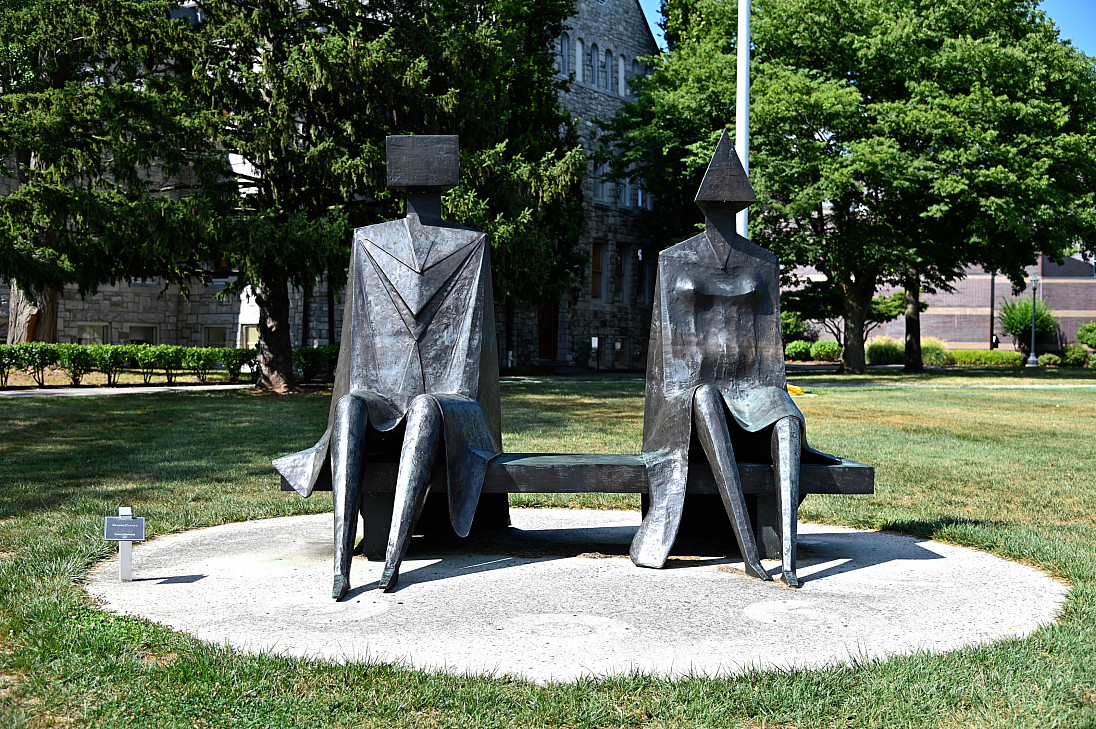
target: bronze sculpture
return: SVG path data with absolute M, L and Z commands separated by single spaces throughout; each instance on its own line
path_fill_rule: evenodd
M 695 200 L 705 215 L 705 232 L 665 250 L 659 256 L 647 371 L 643 453 L 647 465 L 650 494 L 649 508 L 629 551 L 634 564 L 657 568 L 663 566 L 679 532 L 689 471 L 690 447 L 694 434 L 711 469 L 749 574 L 764 580 L 771 579 L 761 564 L 737 468 L 737 460 L 771 460 L 779 493 L 783 579 L 790 586 L 798 586 L 795 548 L 801 455 L 834 461 L 805 447 L 802 415 L 787 393 L 779 309 L 779 261 L 774 255 L 735 233 L 735 214 L 757 200 L 728 136 L 724 131 Z
M 372 495 L 368 507 L 392 513 L 380 586 L 385 592 L 395 587 L 412 531 L 423 510 L 435 466 L 444 463 L 450 523 L 458 536 L 467 536 L 476 513 L 488 462 L 501 452 L 498 373 L 488 241 L 486 234 L 441 219 L 441 193 L 458 184 L 458 144 L 456 136 L 387 137 L 388 186 L 407 191 L 407 217 L 355 230 L 347 287 L 340 353 L 326 432 L 312 448 L 275 460 L 275 467 L 300 495 L 309 496 L 318 484 L 330 479 L 335 505 L 335 571 L 332 595 L 337 600 L 346 596 L 360 500 L 359 483 L 365 458 L 399 459 L 395 496 Z M 367 525 L 387 522 L 387 513 L 366 515 Z

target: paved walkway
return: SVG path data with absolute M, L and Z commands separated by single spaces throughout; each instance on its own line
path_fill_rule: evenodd
M 668 676 L 730 674 L 755 666 L 769 669 L 814 666 L 920 651 L 938 652 L 1028 634 L 1054 619 L 1068 588 L 1036 570 L 969 549 L 882 533 L 801 524 L 800 591 L 745 576 L 740 562 L 719 558 L 673 558 L 662 571 L 635 567 L 625 555 L 640 518 L 635 512 L 513 509 L 514 527 L 501 537 L 460 542 L 456 547 L 416 544 L 404 564 L 399 589 L 387 595 L 376 590 L 381 565 L 355 558 L 348 600 L 336 604 L 330 597 L 332 566 L 332 515 L 283 518 L 222 526 L 157 539 L 134 548 L 134 582 L 118 583 L 116 563 L 105 563 L 93 573 L 88 589 L 111 612 L 145 617 L 209 641 L 243 649 L 334 660 L 380 660 L 457 673 L 509 674 L 540 682 L 639 671 Z M 776 575 L 778 562 L 764 563 Z
M 143 394 L 169 392 L 184 392 L 214 390 L 227 390 L 244 389 L 254 387 L 249 383 L 242 384 L 197 384 L 130 386 L 129 385 L 110 387 L 59 387 L 16 389 L 0 389 L 0 397 L 64 397 Z

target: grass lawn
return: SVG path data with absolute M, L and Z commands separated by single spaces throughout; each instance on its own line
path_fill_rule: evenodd
M 506 726 L 747 727 L 1096 727 L 1096 455 L 1093 440 L 1096 391 L 1088 389 L 970 389 L 889 387 L 895 374 L 863 376 L 879 385 L 854 388 L 827 386 L 833 374 L 789 378 L 818 397 L 799 399 L 813 446 L 876 465 L 878 494 L 873 497 L 810 497 L 801 510 L 802 520 L 893 530 L 968 545 L 1038 566 L 1075 585 L 1058 622 L 1029 637 L 941 655 L 918 655 L 812 671 L 753 673 L 729 679 L 665 680 L 634 676 L 541 687 L 514 680 L 429 675 L 385 665 L 343 665 L 239 654 L 136 619 L 109 616 L 98 611 L 80 587 L 89 567 L 112 551 L 101 539 L 102 517 L 127 503 L 148 519 L 149 536 L 234 521 L 329 510 L 325 493 L 307 500 L 279 492 L 269 459 L 311 444 L 321 432 L 329 401 L 324 393 L 278 398 L 243 391 L 71 398 L 0 399 L 0 727 L 96 726 L 111 727 L 502 727 Z M 638 452 L 642 426 L 642 383 L 637 380 L 588 382 L 505 382 L 502 387 L 507 450 Z M 932 374 L 911 380 L 919 384 L 992 383 L 1009 375 Z M 631 504 L 625 500 L 587 502 L 601 507 Z

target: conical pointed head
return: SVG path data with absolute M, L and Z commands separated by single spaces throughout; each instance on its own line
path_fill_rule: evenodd
M 700 186 L 695 202 L 705 212 L 720 210 L 735 212 L 741 211 L 757 201 L 744 169 L 725 129 Z

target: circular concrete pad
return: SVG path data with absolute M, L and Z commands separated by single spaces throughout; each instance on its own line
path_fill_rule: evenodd
M 157 539 L 134 548 L 134 582 L 118 583 L 116 563 L 106 563 L 94 572 L 89 589 L 111 612 L 141 616 L 215 643 L 227 643 L 240 649 L 337 660 L 385 660 L 428 669 L 521 676 L 538 682 L 637 671 L 665 675 L 723 675 L 751 667 L 786 668 L 921 651 L 941 651 L 1026 634 L 1053 620 L 1068 590 L 1037 570 L 973 550 L 888 534 L 800 524 L 800 590 L 745 576 L 741 562 L 720 558 L 673 558 L 662 571 L 635 567 L 625 555 L 640 518 L 635 512 L 513 509 L 513 527 L 502 536 L 445 544 L 416 541 L 403 565 L 399 589 L 387 595 L 376 590 L 381 564 L 355 557 L 351 578 L 354 587 L 344 603 L 331 601 L 332 515 L 293 517 L 221 526 Z M 778 562 L 765 562 L 772 574 L 779 574 Z

